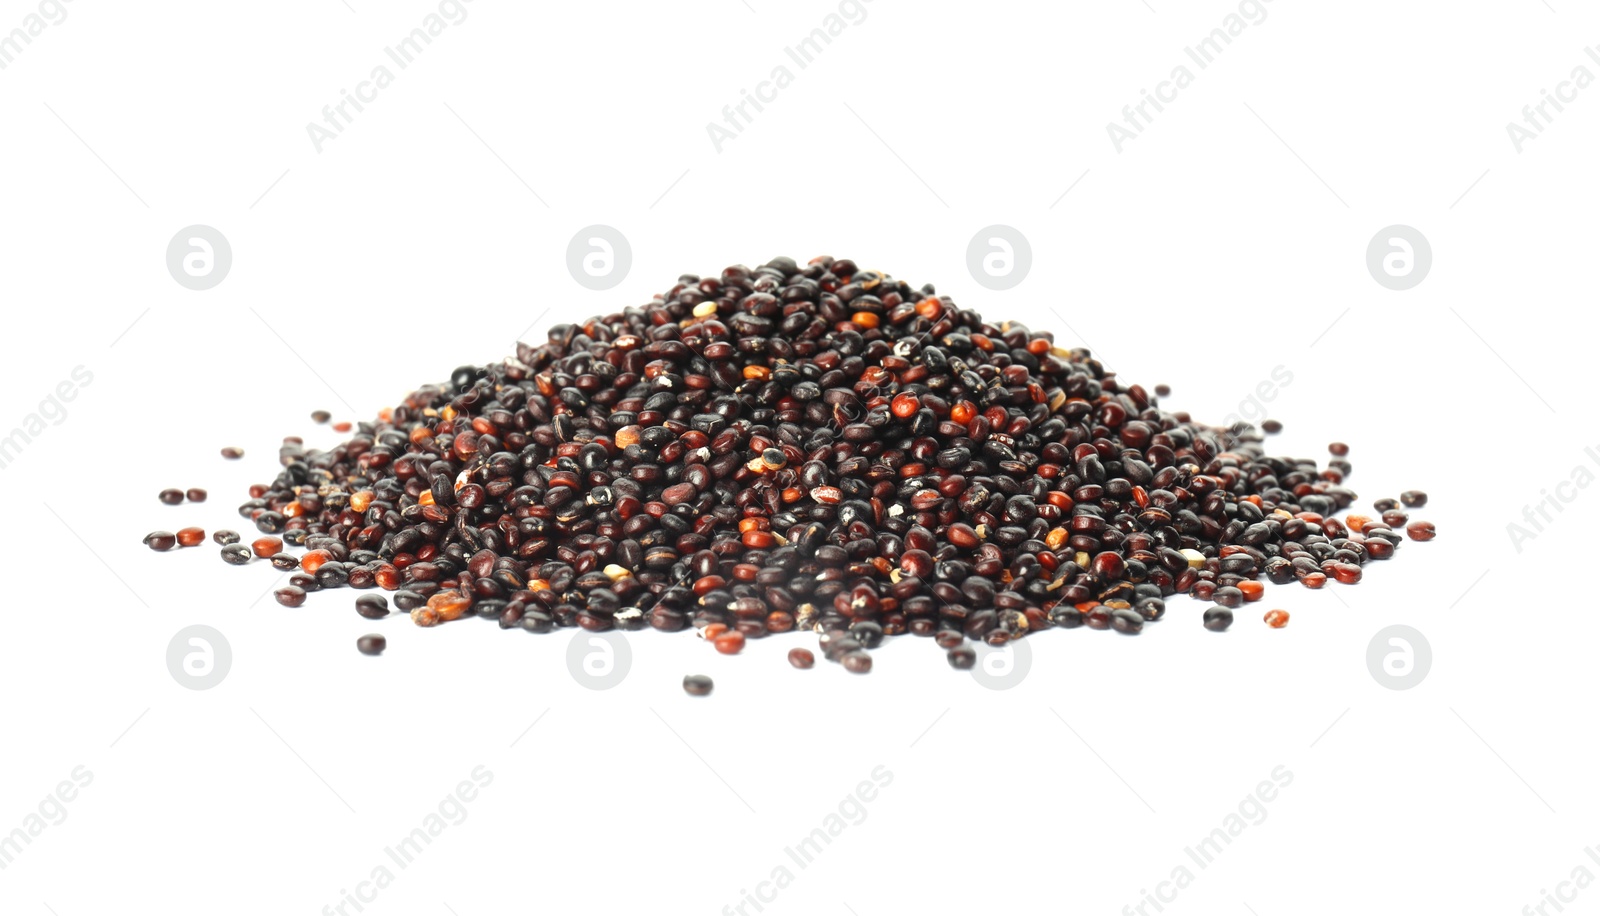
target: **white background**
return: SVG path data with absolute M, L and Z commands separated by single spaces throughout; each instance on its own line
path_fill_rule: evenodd
M 1505 529 L 1600 446 L 1590 401 L 1598 88 L 1587 89 L 1519 154 L 1504 126 L 1582 63 L 1600 18 L 1576 2 L 1273 4 L 1119 155 L 1105 129 L 1237 6 L 1213 3 L 940 4 L 877 0 L 804 71 L 782 53 L 838 7 L 771 0 L 550 5 L 478 0 L 319 154 L 305 131 L 432 10 L 430 2 L 303 0 L 251 7 L 177 0 L 155 6 L 78 0 L 0 73 L 5 185 L 0 231 L 8 338 L 0 431 L 19 423 L 80 364 L 94 379 L 3 472 L 8 595 L 0 647 L 0 833 L 16 827 L 80 764 L 94 780 L 0 875 L 0 912 L 318 913 L 359 882 L 479 764 L 495 779 L 367 911 L 398 914 L 722 912 L 785 863 L 795 875 L 767 912 L 880 916 L 902 912 L 1119 913 L 1183 864 L 1196 874 L 1168 913 L 1518 912 L 1586 863 L 1600 806 L 1590 721 L 1597 620 L 1581 588 L 1599 495 L 1588 491 L 1520 552 Z M 766 639 L 724 658 L 689 634 L 634 633 L 628 680 L 606 693 L 576 685 L 563 660 L 571 634 L 536 637 L 473 620 L 435 630 L 359 619 L 345 590 L 290 611 L 271 601 L 272 569 L 225 567 L 214 545 L 160 556 L 139 544 L 151 528 L 234 527 L 247 484 L 271 479 L 281 435 L 333 444 L 310 410 L 358 420 L 462 364 L 505 356 L 523 330 L 643 302 L 686 272 L 828 253 L 937 287 L 962 303 L 1091 345 L 1127 380 L 1173 385 L 1167 406 L 1220 422 L 1281 364 L 1294 376 L 1270 405 L 1284 453 L 1324 457 L 1328 440 L 1349 441 L 1361 505 L 1410 487 L 1428 489 L 1437 541 L 1408 545 L 1354 588 L 1274 587 L 1223 636 L 1204 631 L 1188 598 L 1139 638 L 1082 630 L 1032 638 L 1033 669 L 1017 688 L 990 692 L 911 637 L 884 647 L 870 676 L 789 669 L 782 655 L 811 636 Z M 990 223 L 1014 225 L 1032 242 L 1033 272 L 1011 291 L 984 291 L 965 270 L 967 242 Z M 563 263 L 572 234 L 594 222 L 617 226 L 632 243 L 632 272 L 606 293 L 580 288 Z M 1381 288 L 1363 263 L 1373 233 L 1395 222 L 1417 227 L 1433 244 L 1432 273 L 1406 293 Z M 205 293 L 180 288 L 164 267 L 167 241 L 194 223 L 217 227 L 233 245 L 232 273 Z M 167 641 L 194 622 L 216 626 L 232 644 L 232 672 L 210 691 L 185 690 L 167 673 Z M 1424 632 L 1435 664 L 1417 688 L 1393 692 L 1367 672 L 1367 642 L 1393 622 Z M 784 856 L 880 764 L 894 780 L 809 868 Z M 1294 780 L 1208 869 L 1184 856 L 1280 765 Z M 718 153 L 704 127 L 782 63 L 794 82 Z M 210 488 L 211 502 L 170 509 L 154 498 L 166 486 Z M 690 671 L 717 679 L 711 699 L 687 698 L 677 684 Z M 358 656 L 354 638 L 373 629 L 390 636 L 383 659 Z M 36 4 L 4 0 L 0 32 L 20 25 Z M 1259 622 L 1267 606 L 1294 614 L 1282 632 Z

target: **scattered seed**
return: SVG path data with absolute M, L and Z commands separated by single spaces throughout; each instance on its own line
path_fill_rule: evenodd
M 177 545 L 177 537 L 174 533 L 165 531 L 153 531 L 143 539 L 144 544 L 151 549 L 157 551 L 168 551 Z
M 713 691 L 713 681 L 710 676 L 695 674 L 685 676 L 683 680 L 683 690 L 691 696 L 707 696 Z
M 177 530 L 176 535 L 177 544 L 184 547 L 198 546 L 205 541 L 205 531 L 198 527 L 188 527 Z
M 1428 496 L 1425 492 L 1417 490 L 1409 490 L 1401 493 L 1400 496 L 1401 503 L 1408 508 L 1420 508 L 1425 506 L 1428 500 Z
M 1413 541 L 1431 541 L 1436 535 L 1434 523 L 1419 520 L 1408 524 L 1405 529 L 1407 536 Z
M 1232 610 L 1221 606 L 1213 606 L 1205 611 L 1203 615 L 1203 624 L 1206 629 L 1216 632 L 1225 631 L 1232 624 L 1234 616 Z
M 1286 626 L 1289 620 L 1289 614 L 1287 611 L 1274 609 L 1267 612 L 1264 616 L 1264 621 L 1270 628 L 1282 628 Z
M 797 647 L 790 650 L 787 656 L 789 663 L 794 667 L 798 669 L 808 669 L 813 667 L 815 663 L 815 658 L 813 653 L 809 650 Z
M 357 643 L 358 650 L 362 655 L 375 656 L 382 654 L 386 650 L 387 640 L 382 634 L 367 634 L 358 638 Z
M 185 497 L 184 491 L 174 488 L 161 490 L 158 496 L 159 501 L 167 505 L 177 505 L 182 503 Z

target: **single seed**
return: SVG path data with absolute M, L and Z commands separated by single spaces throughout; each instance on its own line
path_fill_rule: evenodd
M 1272 419 L 1267 419 L 1261 425 L 1262 431 L 1268 434 L 1279 434 L 1283 429 L 1283 424 L 1279 421 Z
M 235 543 L 229 543 L 221 549 L 220 554 L 223 560 L 231 565 L 243 565 L 249 562 L 255 556 L 246 545 Z
M 312 412 L 311 417 L 312 421 L 319 424 L 327 423 L 331 418 L 331 413 L 324 410 L 317 410 Z
M 713 645 L 719 653 L 731 655 L 739 653 L 743 648 L 746 640 L 745 633 L 735 630 L 719 633 L 713 640 Z
M 685 676 L 682 683 L 684 691 L 691 696 L 707 696 L 713 691 L 713 681 L 711 677 L 705 675 L 695 674 Z
M 218 545 L 229 545 L 238 543 L 240 540 L 240 536 L 237 532 L 227 529 L 220 529 L 213 533 L 212 538 Z
M 1328 450 L 1333 456 L 1343 457 L 1349 454 L 1349 447 L 1346 443 L 1340 442 L 1333 442 L 1328 445 Z
M 872 657 L 866 652 L 857 650 L 845 653 L 841 656 L 840 661 L 844 668 L 851 673 L 860 674 L 870 673 L 872 666 Z
M 382 619 L 388 616 L 389 612 L 388 600 L 382 595 L 376 594 L 365 594 L 358 597 L 355 602 L 355 609 L 361 617 L 369 619 Z
M 1203 624 L 1205 628 L 1214 632 L 1223 632 L 1233 623 L 1233 611 L 1225 607 L 1219 606 L 1213 606 L 1205 611 L 1203 615 Z
M 1409 490 L 1401 493 L 1400 496 L 1401 503 L 1408 508 L 1420 508 L 1426 505 L 1428 497 L 1425 492 L 1417 490 Z
M 790 665 L 798 669 L 808 669 L 813 667 L 815 663 L 815 659 L 814 655 L 811 651 L 804 648 L 793 648 L 787 653 L 787 658 Z
M 252 542 L 251 547 L 257 557 L 268 558 L 282 551 L 283 543 L 281 538 L 270 536 L 258 538 Z
M 369 656 L 376 656 L 381 654 L 386 650 L 387 640 L 382 634 L 368 634 L 358 638 L 357 643 L 358 650 L 361 654 Z
M 205 531 L 198 527 L 187 527 L 177 530 L 176 535 L 177 542 L 180 546 L 187 547 L 198 546 L 205 541 Z
M 167 505 L 177 505 L 182 503 L 185 497 L 184 491 L 174 488 L 161 490 L 158 496 L 159 501 Z
M 1157 396 L 1164 397 L 1171 395 L 1171 390 L 1169 386 L 1165 384 L 1157 384 L 1154 389 Z
M 1136 635 L 1142 631 L 1146 619 L 1137 611 L 1125 607 L 1113 609 L 1111 616 L 1112 628 L 1121 633 L 1129 635 Z
M 144 544 L 151 549 L 157 551 L 167 551 L 178 545 L 177 537 L 174 533 L 165 531 L 152 531 L 143 540 Z
M 223 458 L 231 460 L 236 460 L 244 456 L 244 451 L 239 447 L 222 447 L 220 454 Z
M 1405 529 L 1407 535 L 1411 540 L 1420 541 L 1431 541 L 1436 535 L 1435 525 L 1431 522 L 1419 520 L 1408 524 Z
M 969 646 L 959 645 L 949 649 L 947 653 L 947 660 L 951 667 L 960 670 L 969 670 L 974 667 L 976 660 L 976 651 Z
M 1283 610 L 1274 609 L 1267 612 L 1264 616 L 1264 621 L 1270 628 L 1282 628 L 1287 625 L 1290 616 L 1288 612 Z
M 305 602 L 307 593 L 303 588 L 292 585 L 286 585 L 275 590 L 274 596 L 278 603 L 284 606 L 293 608 L 302 606 Z

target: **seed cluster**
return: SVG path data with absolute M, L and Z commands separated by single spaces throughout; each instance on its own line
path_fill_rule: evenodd
M 1237 607 L 1263 597 L 1261 578 L 1313 587 L 1359 581 L 1366 562 L 1390 558 L 1402 542 L 1385 517 L 1348 526 L 1333 516 L 1350 505 L 1348 448 L 1336 442 L 1330 463 L 1268 456 L 1254 427 L 1215 428 L 1163 409 L 1145 388 L 1121 381 L 1086 350 L 1057 348 L 1051 335 L 1010 322 L 991 324 L 949 298 L 826 256 L 802 265 L 782 257 L 755 269 L 734 265 L 713 277 L 686 276 L 648 304 L 550 329 L 545 341 L 488 366 L 460 366 L 446 383 L 424 386 L 328 451 L 285 439 L 279 475 L 238 509 L 262 533 L 249 552 L 276 560 L 285 544 L 306 549 L 278 601 L 294 607 L 319 588 L 383 589 L 422 627 L 476 615 L 537 633 L 575 625 L 592 631 L 695 628 L 722 653 L 739 653 L 747 639 L 799 629 L 819 632 L 823 656 L 858 674 L 872 669 L 871 649 L 895 634 L 931 636 L 958 669 L 975 663 L 967 639 L 997 646 L 1044 628 L 1085 626 L 1134 634 L 1165 615 L 1165 598 L 1182 592 L 1217 605 L 1202 615 L 1207 629 L 1226 630 Z M 356 606 L 363 617 L 383 617 L 388 603 L 364 598 Z M 248 563 L 241 545 L 229 541 L 223 559 Z M 797 648 L 789 663 L 810 668 L 813 655 Z M 1420 507 L 1427 497 L 1408 491 L 1403 504 Z M 1413 522 L 1413 539 L 1433 536 Z

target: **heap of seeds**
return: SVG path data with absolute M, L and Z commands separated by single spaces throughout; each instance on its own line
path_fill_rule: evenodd
M 1086 350 L 1057 348 L 1051 334 L 1010 322 L 992 324 L 947 297 L 825 256 L 802 266 L 787 257 L 709 277 L 685 276 L 651 303 L 549 330 L 547 340 L 487 366 L 460 366 L 447 382 L 420 388 L 330 451 L 313 450 L 290 437 L 279 452 L 283 471 L 238 510 L 266 535 L 252 551 L 276 561 L 282 542 L 306 549 L 279 602 L 297 607 L 310 591 L 340 587 L 389 589 L 395 605 L 424 627 L 473 615 L 537 633 L 575 625 L 592 631 L 697 628 L 722 652 L 738 652 L 747 639 L 804 628 L 822 634 L 822 654 L 856 672 L 871 670 L 867 650 L 902 632 L 934 638 L 957 668 L 972 665 L 967 639 L 998 645 L 1051 626 L 1140 631 L 1177 592 L 1217 603 L 1204 626 L 1225 629 L 1233 608 L 1262 597 L 1261 577 L 1313 587 L 1358 581 L 1367 560 L 1391 557 L 1401 537 L 1374 519 L 1351 531 L 1333 515 L 1353 503 L 1343 446 L 1324 470 L 1313 460 L 1267 457 L 1254 427 L 1215 428 L 1163 410 L 1142 386 L 1121 382 Z M 369 618 L 388 605 L 366 600 L 356 608 Z M 791 663 L 808 668 L 810 653 L 790 653 Z M 250 561 L 236 544 L 227 560 Z

